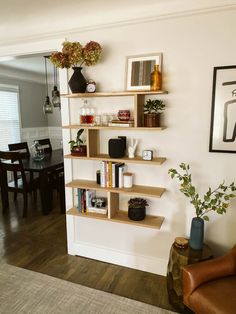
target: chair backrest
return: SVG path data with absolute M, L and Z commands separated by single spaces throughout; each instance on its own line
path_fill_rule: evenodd
M 6 152 L 0 151 L 0 181 L 1 187 L 4 191 L 4 189 L 9 190 L 8 179 L 8 177 L 9 173 L 11 177 L 14 177 L 15 185 L 15 187 L 11 186 L 10 190 L 13 190 L 14 188 L 18 189 L 17 184 L 17 180 L 15 179 L 19 176 L 18 175 L 19 172 L 22 180 L 23 187 L 24 189 L 27 185 L 26 178 L 23 165 L 22 163 L 21 154 L 18 152 Z
M 22 143 L 18 143 L 8 144 L 9 151 L 13 151 L 18 152 L 21 154 L 21 158 L 24 159 L 29 159 L 30 157 L 30 153 L 29 149 L 28 144 L 27 142 L 20 142 Z
M 47 139 L 41 139 L 37 140 L 39 144 L 43 147 L 44 151 L 46 154 L 51 153 L 52 153 L 52 148 L 51 143 L 49 138 L 45 138 Z

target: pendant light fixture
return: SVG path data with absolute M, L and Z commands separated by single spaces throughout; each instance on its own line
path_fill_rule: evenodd
M 53 112 L 53 107 L 50 100 L 48 93 L 48 84 L 47 67 L 47 58 L 49 57 L 45 56 L 44 55 L 45 63 L 45 77 L 46 97 L 45 102 L 43 106 L 43 110 L 45 114 L 48 114 Z
M 61 108 L 60 93 L 57 87 L 57 70 L 55 64 L 54 66 L 54 87 L 52 91 L 52 102 L 53 106 L 59 108 L 59 109 Z

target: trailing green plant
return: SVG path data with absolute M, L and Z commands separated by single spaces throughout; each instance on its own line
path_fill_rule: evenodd
M 202 200 L 196 190 L 195 186 L 192 183 L 192 178 L 189 172 L 190 168 L 188 164 L 182 163 L 178 166 L 182 169 L 183 173 L 179 173 L 176 169 L 172 168 L 167 172 L 171 175 L 171 178 L 177 178 L 180 182 L 180 190 L 186 197 L 190 198 L 190 202 L 195 208 L 196 212 L 196 216 L 202 218 L 207 221 L 209 221 L 208 213 L 213 211 L 219 214 L 225 214 L 228 207 L 230 200 L 236 196 L 236 194 L 231 192 L 236 192 L 236 187 L 234 181 L 229 185 L 225 185 L 224 181 L 220 184 L 213 190 L 209 187 L 207 192 L 204 194 Z
M 128 202 L 129 208 L 145 208 L 143 207 L 149 206 L 149 205 L 146 199 L 140 198 L 131 198 Z
M 80 129 L 79 131 L 78 129 L 77 135 L 75 140 L 70 140 L 69 142 L 71 150 L 74 148 L 72 147 L 78 147 L 82 145 L 83 143 L 84 145 L 84 141 L 81 138 L 82 134 L 84 131 L 84 129 Z
M 149 114 L 154 113 L 158 113 L 162 112 L 165 108 L 165 105 L 163 101 L 158 99 L 153 100 L 149 99 L 149 101 L 148 99 L 144 105 L 144 113 Z

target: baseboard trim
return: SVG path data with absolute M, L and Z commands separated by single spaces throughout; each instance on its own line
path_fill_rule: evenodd
M 81 256 L 97 260 L 114 264 L 131 268 L 152 273 L 165 276 L 166 274 L 168 261 L 164 259 L 149 256 L 145 256 L 137 254 L 132 254 L 129 252 L 120 251 L 105 247 L 92 245 L 92 244 L 84 242 L 73 243 L 73 247 L 68 252 L 68 254 Z

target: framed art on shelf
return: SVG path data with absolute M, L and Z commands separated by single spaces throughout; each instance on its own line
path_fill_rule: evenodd
M 154 65 L 157 64 L 159 65 L 159 70 L 161 73 L 162 69 L 162 53 L 152 53 L 154 54 L 142 55 L 132 56 L 128 56 L 126 59 L 126 90 L 129 91 L 150 90 L 150 75 L 151 73 L 154 69 Z
M 210 135 L 210 139 L 209 152 L 236 153 L 236 65 L 231 66 L 224 66 L 214 67 L 213 78 L 212 100 L 211 119 Z

